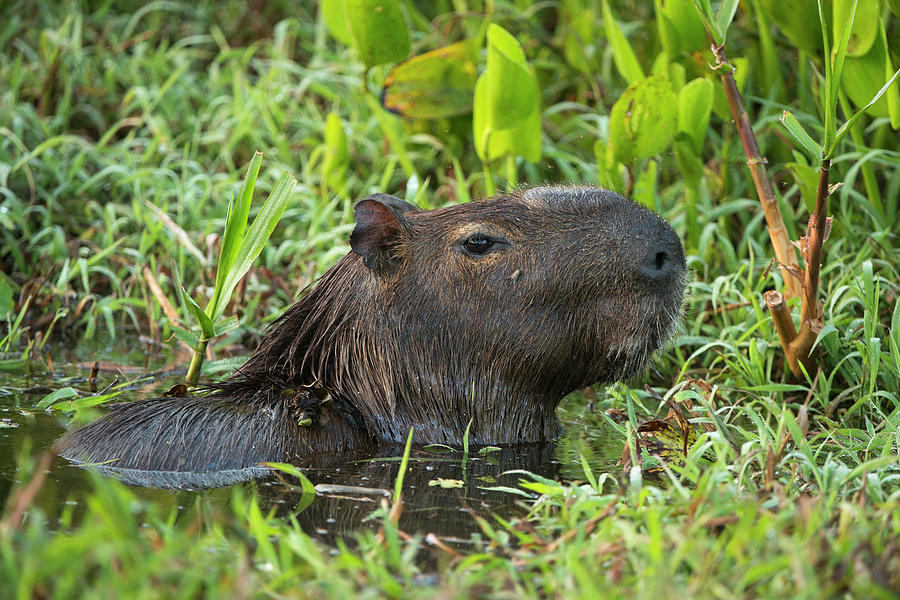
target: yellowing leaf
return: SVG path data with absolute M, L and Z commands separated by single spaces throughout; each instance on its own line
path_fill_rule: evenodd
M 876 40 L 880 23 L 880 3 L 873 0 L 856 0 L 857 6 L 847 51 L 847 56 L 862 56 L 867 54 Z M 833 21 L 834 47 L 838 45 L 846 23 L 849 21 L 850 14 L 854 0 L 834 0 L 833 9 Z
M 382 97 L 382 104 L 388 110 L 406 117 L 421 119 L 430 119 L 454 116 L 472 112 L 474 90 L 477 74 L 478 49 L 474 40 L 465 40 L 412 58 L 395 66 L 386 77 Z

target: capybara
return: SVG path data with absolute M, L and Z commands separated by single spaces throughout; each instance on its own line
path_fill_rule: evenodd
M 561 434 L 554 410 L 567 393 L 591 384 L 627 378 L 639 372 L 670 335 L 680 314 L 686 271 L 682 245 L 671 227 L 652 212 L 614 193 L 590 187 L 546 185 L 434 210 L 424 210 L 384 193 L 369 196 L 355 205 L 356 226 L 350 237 L 351 250 L 275 322 L 256 351 L 238 371 L 203 395 L 137 401 L 116 407 L 100 419 L 68 434 L 56 444 L 60 455 L 76 461 L 98 464 L 133 483 L 173 487 L 221 485 L 262 473 L 262 462 L 297 462 L 319 453 L 336 453 L 375 443 L 400 443 L 414 427 L 414 442 L 460 445 L 468 428 L 469 443 L 476 445 L 545 441 Z

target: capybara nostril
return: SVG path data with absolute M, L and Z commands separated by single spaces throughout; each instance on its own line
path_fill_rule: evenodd
M 672 273 L 674 262 L 670 254 L 666 250 L 661 250 L 647 257 L 640 263 L 639 268 L 641 272 L 650 277 L 654 278 L 665 277 Z
M 655 280 L 667 278 L 684 270 L 684 260 L 680 242 L 670 231 L 666 229 L 663 233 L 662 239 L 655 240 L 646 251 L 644 257 L 638 264 L 638 270 L 645 276 Z

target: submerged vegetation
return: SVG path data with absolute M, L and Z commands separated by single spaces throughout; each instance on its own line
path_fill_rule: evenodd
M 784 3 L 762 0 L 714 3 L 705 24 L 692 0 L 645 2 L 621 0 L 377 2 L 387 7 L 370 23 L 366 0 L 312 2 L 165 2 L 5 2 L 0 16 L 0 373 L 26 373 L 54 390 L 37 408 L 51 410 L 60 423 L 89 418 L 95 404 L 121 396 L 121 388 L 64 387 L 54 379 L 54 345 L 133 337 L 194 346 L 218 333 L 205 349 L 208 358 L 241 353 L 302 289 L 347 252 L 353 201 L 374 192 L 391 193 L 427 207 L 462 202 L 506 187 L 550 181 L 598 184 L 627 194 L 666 217 L 683 239 L 691 275 L 681 332 L 654 363 L 658 376 L 590 391 L 573 452 L 584 468 L 563 483 L 523 473 L 519 487 L 506 490 L 523 504 L 515 519 L 468 507 L 480 532 L 463 544 L 397 525 L 407 488 L 373 511 L 371 526 L 330 546 L 315 542 L 294 518 L 271 513 L 252 488 L 236 487 L 226 508 L 210 508 L 199 495 L 195 515 L 187 519 L 115 481 L 94 477 L 82 504 L 65 506 L 56 522 L 38 506 L 50 454 L 26 442 L 17 451 L 18 473 L 0 518 L 0 597 L 190 597 L 495 596 L 884 597 L 900 594 L 900 434 L 900 84 L 882 89 L 900 64 L 900 4 L 891 0 Z M 803 315 L 822 318 L 814 333 L 815 359 L 791 371 L 763 293 L 784 291 L 789 309 L 801 308 L 789 261 L 774 265 L 772 243 L 719 71 L 731 68 L 790 240 L 800 240 L 822 194 L 819 165 L 828 158 L 830 228 L 817 285 L 821 313 L 806 299 Z M 256 184 L 258 198 L 275 192 L 282 171 L 296 176 L 295 194 L 246 277 L 230 282 L 234 300 L 215 292 L 228 206 L 257 150 L 266 153 Z M 590 428 L 600 423 L 624 450 L 622 464 L 609 473 L 592 469 Z M 826 67 L 823 42 L 846 55 L 842 74 Z M 205 305 L 221 327 L 190 330 Z M 708 48 L 727 28 L 727 64 Z M 207 376 L 235 364 L 205 361 Z M 14 396 L 16 408 L 36 410 L 28 396 Z M 390 26 L 391 35 L 374 43 L 370 32 Z M 836 136 L 880 92 L 878 101 Z

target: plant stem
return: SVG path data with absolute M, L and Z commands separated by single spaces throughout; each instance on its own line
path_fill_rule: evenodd
M 774 324 L 782 346 L 785 350 L 798 335 L 789 311 L 785 303 L 783 294 L 775 290 L 765 292 L 764 296 L 767 307 L 772 315 Z
M 209 339 L 200 339 L 194 351 L 185 381 L 186 385 L 195 385 L 199 377 L 206 352 Z
M 490 161 L 486 161 L 482 163 L 483 167 L 484 180 L 485 188 L 485 192 L 486 196 L 491 196 L 495 194 L 496 189 L 491 168 Z
M 747 113 L 743 105 L 742 100 L 732 73 L 734 68 L 728 64 L 723 46 L 714 45 L 712 49 L 715 54 L 722 81 L 732 114 L 748 160 L 748 164 L 767 223 L 770 237 L 776 257 L 781 266 L 785 287 L 785 294 L 787 298 L 800 296 L 800 284 L 786 268 L 798 268 L 796 254 L 788 236 L 772 185 L 766 171 L 766 160 L 762 157 Z
M 775 291 L 765 293 L 766 304 L 772 315 L 788 365 L 792 373 L 798 377 L 802 376 L 801 363 L 809 374 L 816 361 L 809 355 L 816 338 L 823 327 L 823 318 L 818 301 L 818 291 L 822 249 L 826 235 L 830 166 L 830 160 L 824 158 L 820 171 L 818 184 L 815 210 L 808 223 L 803 253 L 806 264 L 802 289 L 800 331 L 796 331 L 781 294 Z
M 515 156 L 511 154 L 507 156 L 506 163 L 506 167 L 507 189 L 513 189 L 516 185 L 517 181 L 517 172 L 515 160 Z
M 800 367 L 801 363 L 809 374 L 812 370 L 815 362 L 810 355 L 810 351 L 815 340 L 822 327 L 821 321 L 808 321 L 803 323 L 798 334 L 783 296 L 779 291 L 771 290 L 764 294 L 767 307 L 772 315 L 774 324 L 782 346 L 789 369 L 795 377 L 802 377 L 803 372 Z
M 807 228 L 807 249 L 805 277 L 803 288 L 804 297 L 801 306 L 801 323 L 811 320 L 820 319 L 817 296 L 818 292 L 822 248 L 826 232 L 826 220 L 828 204 L 830 164 L 830 159 L 825 159 L 822 163 L 818 184 L 815 209 Z
M 699 229 L 697 207 L 697 200 L 698 194 L 696 188 L 692 186 L 687 186 L 684 190 L 684 200 L 686 221 L 688 233 L 689 244 L 692 249 L 698 249 L 700 233 Z

